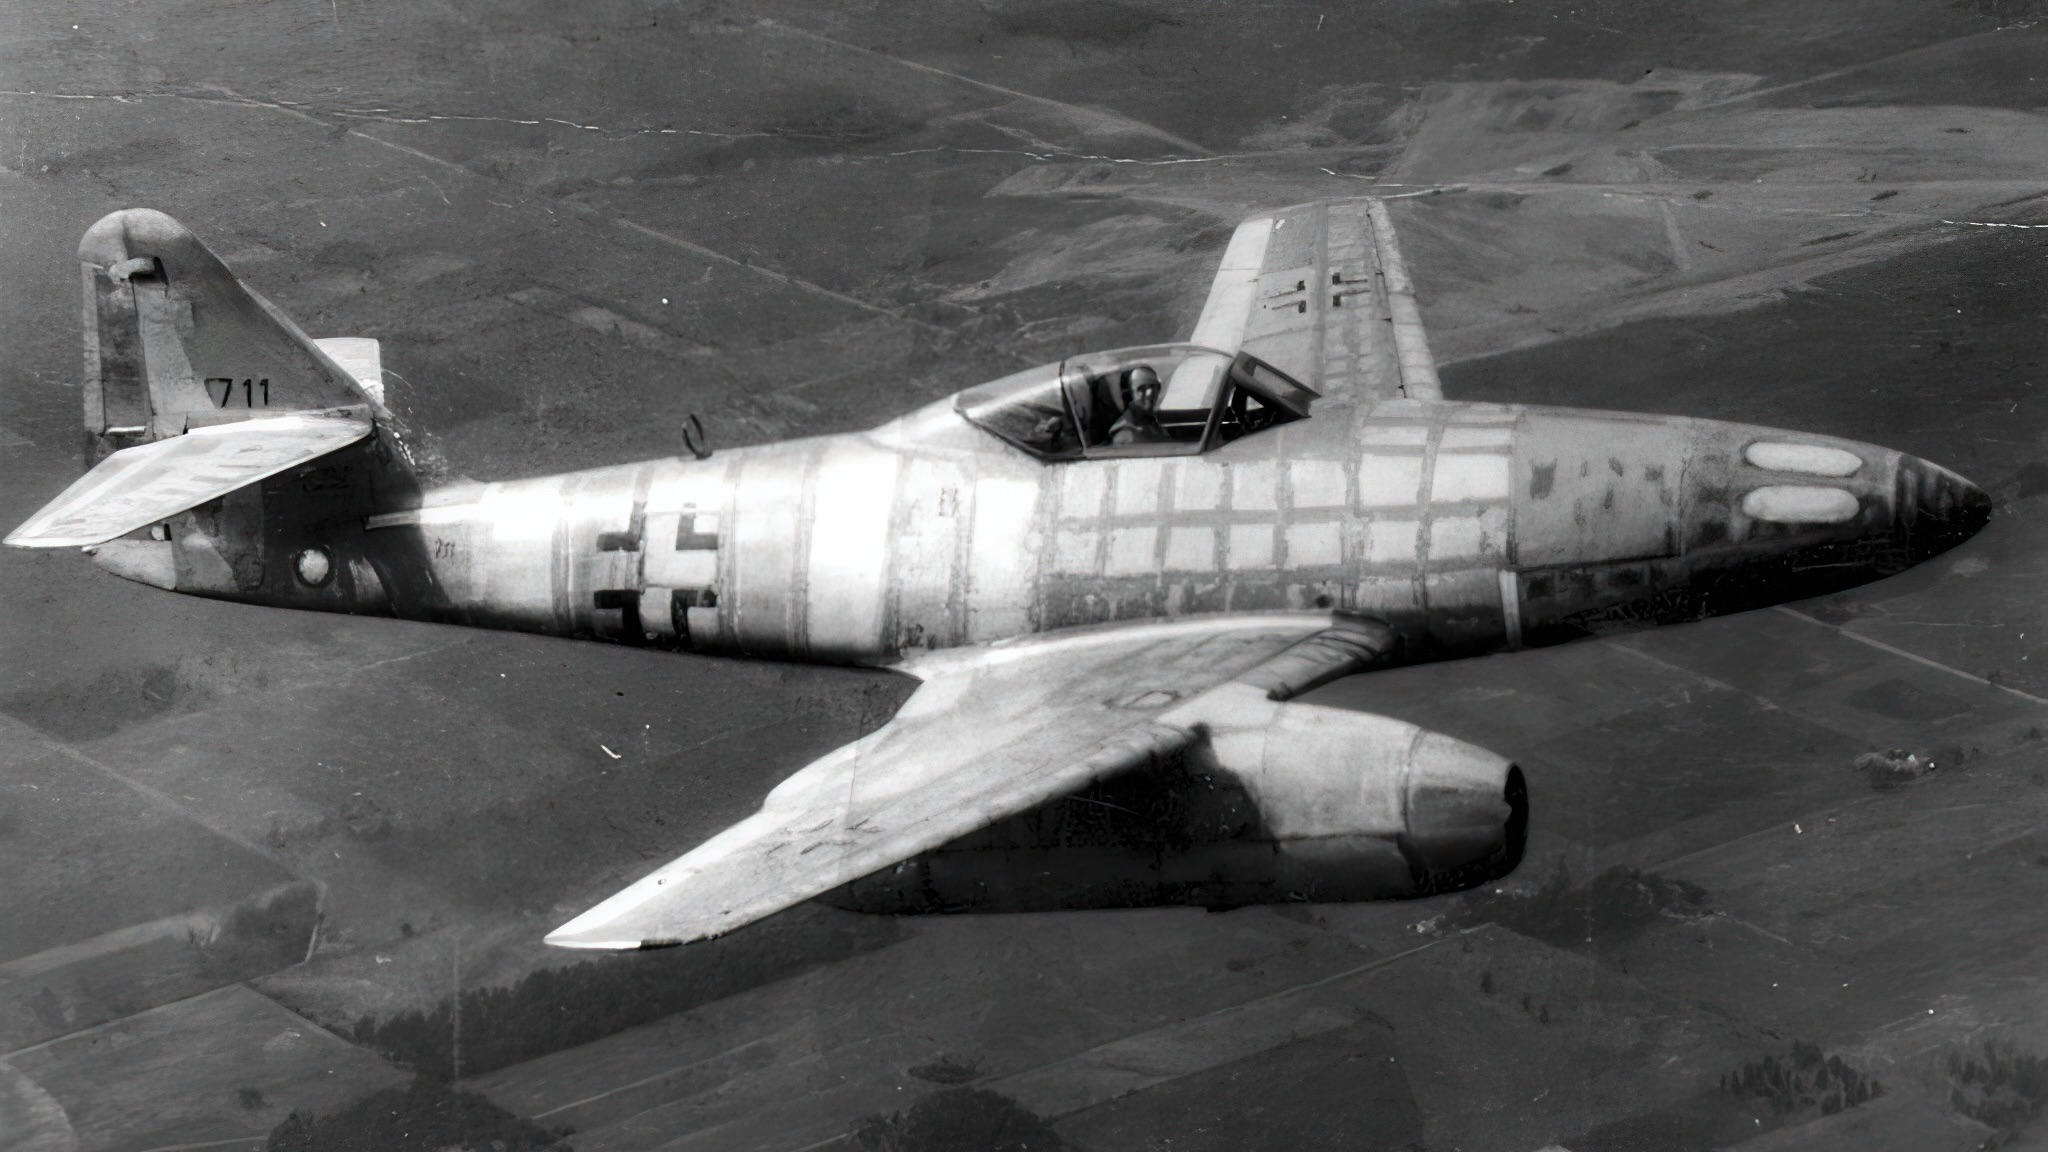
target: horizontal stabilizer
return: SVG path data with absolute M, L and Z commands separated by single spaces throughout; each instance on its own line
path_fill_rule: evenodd
M 196 428 L 187 433 L 114 452 L 5 538 L 6 545 L 37 548 L 88 546 L 111 540 L 353 443 L 372 433 L 373 423 L 354 415 L 303 412 Z

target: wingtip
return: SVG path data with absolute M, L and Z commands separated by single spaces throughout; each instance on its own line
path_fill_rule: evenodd
M 89 550 L 99 547 L 119 538 L 123 533 L 102 536 L 95 533 L 79 534 L 75 532 L 67 534 L 56 535 L 43 531 L 33 520 L 20 526 L 0 540 L 0 545 L 24 549 L 79 548 Z
M 624 951 L 641 949 L 646 943 L 637 936 L 628 938 L 621 929 L 626 927 L 610 917 L 597 918 L 592 915 L 593 909 L 562 925 L 544 937 L 544 943 L 556 947 L 587 950 Z
M 685 941 L 669 939 L 616 938 L 596 931 L 577 932 L 572 930 L 573 922 L 545 936 L 542 941 L 547 945 L 569 949 L 607 951 L 638 951 L 662 949 L 679 946 Z
M 53 546 L 49 541 L 39 538 L 40 523 L 44 518 L 39 510 L 37 514 L 22 522 L 0 539 L 0 544 L 10 547 L 23 548 L 40 548 Z
M 91 548 L 107 542 L 103 539 L 91 539 L 80 537 L 53 537 L 37 534 L 30 525 L 23 525 L 0 540 L 0 545 L 23 549 L 49 549 L 75 547 Z
M 641 945 L 639 941 L 600 940 L 581 935 L 557 931 L 544 937 L 543 942 L 548 945 L 562 948 L 584 950 L 605 950 L 614 951 L 637 950 Z

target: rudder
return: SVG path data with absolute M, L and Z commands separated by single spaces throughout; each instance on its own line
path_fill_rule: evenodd
M 99 220 L 83 238 L 86 473 L 3 539 L 21 548 L 84 547 L 99 566 L 127 579 L 182 593 L 312 610 L 433 617 L 447 609 L 419 531 L 371 531 L 376 516 L 420 506 L 423 491 L 411 455 L 381 397 L 381 362 L 375 339 L 312 340 L 274 306 L 243 284 L 189 231 L 161 212 L 128 209 Z
M 198 237 L 164 212 L 132 208 L 107 215 L 88 230 L 80 245 L 84 300 L 84 417 L 88 466 L 119 450 L 207 426 L 296 411 L 358 412 L 366 420 L 383 407 L 368 388 L 270 302 L 244 285 Z M 375 363 L 374 343 L 366 356 Z

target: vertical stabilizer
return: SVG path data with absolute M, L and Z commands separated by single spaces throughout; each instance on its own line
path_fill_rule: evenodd
M 370 518 L 421 505 L 421 484 L 382 395 L 380 350 L 374 338 L 311 339 L 283 313 L 245 285 L 190 231 L 159 211 L 127 210 L 108 215 L 88 230 L 78 249 L 83 268 L 85 475 L 6 536 L 4 544 L 28 548 L 87 547 L 105 569 L 130 580 L 186 593 L 318 610 L 379 613 L 436 611 L 442 604 L 418 532 L 367 532 Z
M 137 208 L 109 214 L 88 230 L 79 247 L 84 293 L 84 411 L 88 464 L 120 449 L 181 434 L 192 428 L 296 412 L 358 409 L 365 418 L 381 407 L 354 375 L 271 304 L 241 282 L 195 235 L 164 213 Z

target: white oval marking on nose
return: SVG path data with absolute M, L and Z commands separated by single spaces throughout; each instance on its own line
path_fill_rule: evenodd
M 1862 464 L 1861 458 L 1846 450 L 1826 446 L 1777 442 L 1755 442 L 1746 448 L 1744 455 L 1748 463 L 1760 469 L 1782 472 L 1793 472 L 1832 477 L 1844 477 L 1854 474 Z
M 1782 485 L 1762 487 L 1749 492 L 1742 501 L 1742 512 L 1755 519 L 1783 523 L 1840 523 L 1856 518 L 1860 504 L 1854 494 L 1839 488 L 1811 486 Z

